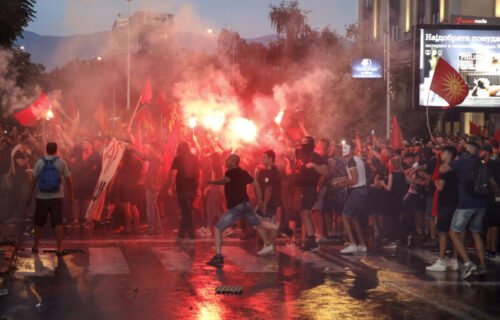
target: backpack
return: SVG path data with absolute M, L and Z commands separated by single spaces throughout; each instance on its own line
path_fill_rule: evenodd
M 39 174 L 38 179 L 38 187 L 41 192 L 54 193 L 59 191 L 60 187 L 61 180 L 60 173 L 55 165 L 55 161 L 59 158 L 55 157 L 51 160 L 44 158 L 42 158 L 44 165 Z
M 482 162 L 478 161 L 477 162 L 472 169 L 470 173 L 470 178 L 468 182 L 467 188 L 470 193 L 474 195 L 483 197 L 489 195 L 490 193 L 488 177 L 488 169 Z

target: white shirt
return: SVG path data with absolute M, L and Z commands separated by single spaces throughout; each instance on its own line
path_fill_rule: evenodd
M 355 168 L 356 168 L 358 175 L 358 180 L 356 184 L 348 188 L 355 188 L 359 187 L 366 186 L 366 175 L 365 166 L 362 160 L 357 156 L 353 156 L 352 158 L 348 160 L 347 165 L 347 170 L 350 178 L 351 178 L 350 169 Z

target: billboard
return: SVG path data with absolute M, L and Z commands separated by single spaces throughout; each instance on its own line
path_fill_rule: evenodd
M 469 93 L 466 99 L 456 107 L 475 109 L 480 109 L 500 108 L 500 30 L 494 27 L 448 26 L 434 26 L 419 26 L 416 31 L 416 54 L 416 73 L 418 86 L 416 97 L 419 105 L 425 107 L 427 103 L 431 107 L 442 107 L 448 105 L 445 101 L 429 90 L 437 60 L 441 57 L 457 70 L 469 87 Z
M 379 59 L 367 58 L 360 59 L 356 59 L 352 61 L 352 78 L 381 78 L 383 70 L 382 69 L 382 64 Z

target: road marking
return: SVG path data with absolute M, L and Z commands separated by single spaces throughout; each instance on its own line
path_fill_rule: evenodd
M 26 251 L 21 253 L 17 258 L 16 265 L 16 270 L 15 275 L 18 276 L 43 277 L 54 276 L 55 269 L 58 265 L 58 260 L 56 255 L 51 253 L 43 254 L 34 254 L 30 252 Z
M 240 247 L 234 246 L 227 246 L 223 248 L 223 253 L 226 258 L 234 264 L 238 266 L 243 272 L 250 273 L 273 273 L 278 271 L 278 264 L 276 261 L 275 257 L 259 257 L 252 253 L 246 251 Z
M 483 319 L 497 319 L 499 318 L 484 312 L 476 308 L 466 304 L 462 301 L 458 301 L 448 296 L 444 298 L 447 304 L 453 304 L 453 307 L 451 307 L 439 302 L 435 299 L 430 299 L 407 289 L 392 282 L 381 281 L 381 283 L 387 286 L 398 290 L 423 301 L 449 313 L 450 313 L 455 317 L 461 319 L 467 320 L 472 318 L 470 314 L 465 313 L 459 310 L 459 308 L 472 313 L 474 316 L 478 316 Z
M 156 247 L 152 247 L 151 249 L 157 258 L 162 264 L 166 270 L 173 271 L 177 271 L 186 272 L 190 271 L 192 266 L 191 259 L 187 254 L 187 253 L 179 249 L 175 248 Z
M 103 247 L 101 248 L 89 248 L 89 274 L 106 274 L 110 275 L 115 274 L 126 274 L 130 272 L 130 271 L 120 248 L 112 247 Z
M 277 250 L 281 253 L 285 254 L 292 257 L 305 263 L 309 263 L 313 264 L 318 267 L 323 268 L 327 268 L 333 272 L 346 272 L 345 268 L 335 263 L 317 255 L 311 252 L 303 252 L 295 246 L 285 246 L 281 247 L 277 247 Z

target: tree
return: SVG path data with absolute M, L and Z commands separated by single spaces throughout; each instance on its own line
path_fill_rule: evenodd
M 271 25 L 276 31 L 279 36 L 284 36 L 289 41 L 299 40 L 297 39 L 302 36 L 310 31 L 310 27 L 307 23 L 307 14 L 310 12 L 300 9 L 298 1 L 290 1 L 288 2 L 284 0 L 279 6 L 270 5 L 271 11 L 269 17 L 271 21 Z
M 29 22 L 33 20 L 35 12 L 33 8 L 36 0 L 2 0 L 0 8 L 0 46 L 7 48 L 12 46 L 16 38 L 22 37 L 22 32 Z

